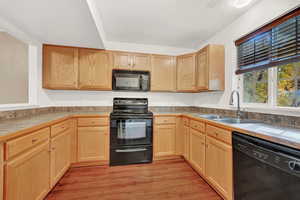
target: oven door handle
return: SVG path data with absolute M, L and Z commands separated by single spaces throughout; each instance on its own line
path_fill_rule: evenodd
M 134 149 L 129 149 L 123 150 L 119 149 L 115 150 L 115 152 L 120 153 L 125 153 L 134 152 L 138 152 L 147 151 L 147 149 L 145 148 L 136 148 Z

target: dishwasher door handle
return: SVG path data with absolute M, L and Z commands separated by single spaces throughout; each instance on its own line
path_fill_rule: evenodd
M 133 149 L 128 149 L 124 150 L 120 149 L 115 150 L 115 152 L 119 153 L 123 153 L 138 152 L 147 151 L 147 149 L 145 148 L 137 148 Z

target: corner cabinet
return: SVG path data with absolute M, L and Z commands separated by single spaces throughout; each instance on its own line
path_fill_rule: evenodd
M 47 45 L 43 45 L 43 87 L 49 89 L 77 89 L 78 85 L 78 48 Z
M 104 90 L 111 90 L 112 86 L 111 85 L 112 71 L 111 67 L 112 63 L 112 57 L 110 52 L 108 51 L 101 50 L 85 49 L 79 49 L 79 89 L 83 89 Z
M 224 46 L 222 45 L 208 45 L 202 49 L 196 54 L 197 56 L 197 86 L 196 86 L 198 91 L 213 91 L 224 90 L 225 86 L 224 74 L 225 62 Z
M 151 74 L 151 91 L 176 91 L 176 57 L 170 56 L 156 55 L 152 55 L 151 58 L 151 63 L 152 67 Z
M 195 92 L 197 88 L 196 87 L 196 54 L 192 53 L 193 54 L 188 54 L 180 56 L 177 57 L 177 91 L 182 92 Z

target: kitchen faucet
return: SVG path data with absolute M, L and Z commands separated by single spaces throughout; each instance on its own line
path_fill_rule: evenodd
M 233 90 L 230 97 L 230 101 L 229 105 L 234 105 L 233 95 L 236 93 L 237 97 L 237 109 L 236 113 L 237 119 L 241 119 L 241 116 L 242 112 L 241 114 L 240 103 L 240 96 L 239 91 L 235 90 Z

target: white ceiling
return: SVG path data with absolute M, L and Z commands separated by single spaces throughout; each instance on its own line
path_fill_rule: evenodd
M 58 44 L 63 45 L 77 46 L 99 48 L 103 48 L 103 43 L 100 37 L 87 4 L 85 0 L 0 0 L 0 16 L 24 31 L 35 37 L 44 43 Z
M 101 16 L 106 38 L 109 41 L 168 46 L 183 48 L 195 48 L 203 41 L 207 39 L 227 25 L 231 23 L 257 2 L 254 0 L 251 4 L 244 8 L 238 9 L 232 6 L 232 0 L 95 0 L 96 6 Z
M 9 21 L 24 31 L 32 35 L 44 43 L 97 48 L 101 48 L 105 47 L 105 43 L 126 44 L 155 45 L 159 47 L 190 49 L 195 49 L 203 41 L 207 39 L 227 25 L 233 22 L 237 17 L 241 15 L 259 0 L 253 0 L 252 4 L 242 9 L 237 9 L 230 5 L 233 0 L 26 0 L 22 1 L 18 0 L 0 0 L 0 16 Z

